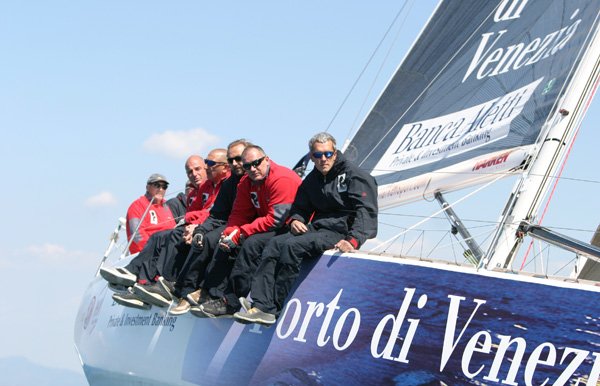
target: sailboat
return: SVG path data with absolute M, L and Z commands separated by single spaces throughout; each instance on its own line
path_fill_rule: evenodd
M 163 309 L 140 310 L 125 308 L 113 302 L 106 282 L 96 275 L 86 291 L 75 324 L 75 343 L 90 385 L 208 385 L 257 384 L 280 385 L 306 384 L 487 385 L 598 385 L 600 371 L 600 250 L 597 236 L 588 244 L 539 225 L 539 211 L 596 89 L 600 72 L 600 3 L 596 0 L 443 0 L 439 5 L 360 127 L 343 149 L 346 156 L 378 179 L 380 210 L 425 200 L 440 204 L 435 216 L 443 216 L 463 253 L 442 259 L 414 251 L 430 247 L 417 238 L 398 255 L 391 254 L 395 244 L 417 227 L 405 229 L 372 249 L 343 254 L 330 251 L 304 265 L 302 274 L 275 327 L 241 324 L 230 319 L 201 319 L 191 315 L 171 316 Z M 492 231 L 483 242 L 461 219 L 456 203 L 448 201 L 449 194 L 485 186 L 510 176 L 516 181 Z M 531 238 L 571 252 L 575 262 L 569 273 L 561 277 L 524 269 L 517 256 Z M 125 266 L 128 258 L 108 263 Z

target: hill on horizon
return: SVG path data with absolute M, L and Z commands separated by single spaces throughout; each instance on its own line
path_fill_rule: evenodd
M 0 384 L 3 386 L 53 386 L 57 385 L 66 386 L 87 386 L 88 384 L 83 372 L 79 373 L 74 371 L 58 368 L 47 367 L 33 362 L 23 357 L 6 357 L 0 359 Z

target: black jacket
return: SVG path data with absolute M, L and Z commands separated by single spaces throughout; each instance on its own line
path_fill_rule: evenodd
M 210 213 L 208 218 L 194 230 L 194 234 L 201 233 L 205 234 L 221 226 L 226 225 L 229 216 L 237 193 L 237 187 L 241 177 L 232 173 L 223 183 L 211 209 L 210 208 Z
M 185 193 L 181 192 L 177 196 L 167 200 L 166 204 L 170 209 L 176 222 L 185 216 L 187 206 L 186 203 L 186 197 Z
M 299 188 L 290 212 L 290 219 L 296 219 L 306 224 L 310 222 L 315 229 L 329 229 L 346 235 L 347 240 L 354 238 L 360 247 L 367 239 L 377 236 L 377 184 L 373 177 L 345 159 L 342 153 L 338 151 L 336 160 L 333 167 L 325 176 L 315 168 L 306 177 Z

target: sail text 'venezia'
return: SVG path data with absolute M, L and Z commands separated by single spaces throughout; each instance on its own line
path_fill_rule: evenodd
M 503 45 L 503 36 L 509 31 L 505 29 L 495 32 L 482 33 L 480 42 L 462 80 L 463 83 L 473 75 L 480 80 L 486 77 L 492 77 L 528 66 L 554 55 L 567 45 L 575 34 L 582 19 L 576 19 L 580 9 L 576 9 L 570 16 L 571 24 L 542 36 L 536 37 L 527 42 L 520 42 Z M 503 0 L 496 10 L 494 17 L 496 24 L 519 18 L 522 12 L 527 12 L 527 0 Z

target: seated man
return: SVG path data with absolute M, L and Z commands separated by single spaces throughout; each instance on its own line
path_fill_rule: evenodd
M 226 227 L 221 236 L 219 246 L 205 275 L 202 291 L 217 297 L 190 309 L 193 315 L 200 316 L 218 317 L 231 315 L 241 307 L 238 298 L 248 294 L 252 277 L 259 262 L 262 250 L 267 243 L 284 226 L 290 208 L 301 180 L 295 172 L 272 161 L 259 146 L 248 146 L 242 154 L 243 167 L 247 173 L 239 183 L 235 200 Z
M 172 272 L 178 267 L 171 258 L 180 254 L 187 255 L 189 247 L 182 243 L 182 239 L 184 232 L 184 226 L 178 226 L 177 228 L 155 234 L 151 239 L 146 248 L 125 267 L 103 267 L 100 271 L 101 276 L 113 285 L 134 286 L 133 290 L 137 290 L 144 295 L 154 296 L 146 293 L 143 289 L 160 291 L 160 295 L 165 295 L 167 299 L 159 295 L 159 301 L 161 305 L 170 305 L 169 284 L 166 280 L 159 280 L 162 276 L 166 276 L 168 280 L 174 280 L 176 274 Z M 196 199 L 188 208 L 188 212 L 194 209 L 198 218 L 207 217 L 221 183 L 229 175 L 229 167 L 224 167 L 209 174 L 208 179 L 204 181 L 198 190 Z M 191 156 L 186 163 L 186 171 L 190 180 L 201 181 L 203 177 L 207 176 L 202 158 L 198 156 Z M 149 308 L 148 301 L 144 301 L 137 295 L 131 292 L 113 294 L 113 299 L 121 304 L 141 308 Z M 221 164 L 226 163 L 226 154 L 224 149 L 215 149 L 209 153 L 208 161 L 212 155 Z M 134 285 L 138 280 L 138 286 Z
M 152 234 L 162 230 L 174 228 L 175 224 L 174 219 L 170 209 L 166 204 L 164 197 L 169 184 L 163 175 L 155 173 L 148 178 L 146 188 L 146 193 L 133 202 L 128 208 L 126 218 L 126 231 L 129 244 L 129 250 L 131 254 L 141 251 Z
M 193 155 L 186 160 L 185 169 L 188 180 L 194 186 L 194 190 L 189 194 L 194 195 L 190 198 L 188 198 L 186 205 L 190 206 L 196 196 L 196 190 L 200 183 L 206 180 L 206 174 L 204 161 L 201 156 Z M 144 247 L 146 243 L 151 244 L 151 248 L 155 247 L 158 241 L 162 241 L 164 231 L 153 233 L 144 243 Z M 124 275 L 125 277 L 132 276 L 127 268 L 109 268 L 116 276 Z M 110 282 L 113 275 L 110 273 L 104 278 Z M 114 284 L 123 284 L 125 283 L 120 283 L 118 279 L 115 279 Z M 101 274 L 108 269 L 103 267 L 100 272 Z M 171 230 L 175 225 L 171 226 L 165 229 Z M 144 248 L 139 248 L 136 252 L 140 252 Z M 125 279 L 126 283 L 130 280 Z M 136 267 L 131 269 L 136 270 Z
M 197 196 L 198 190 L 203 183 L 207 180 L 207 176 L 206 165 L 204 160 L 201 156 L 195 155 L 191 155 L 186 161 L 184 165 L 186 174 L 190 183 L 193 187 L 187 195 L 186 210 L 191 207 Z M 186 192 L 187 190 L 187 184 L 186 186 Z
M 175 294 L 179 299 L 177 305 L 169 310 L 172 315 L 179 315 L 188 312 L 191 305 L 198 305 L 201 295 L 201 291 L 197 289 L 202 285 L 206 268 L 217 247 L 220 236 L 227 222 L 236 196 L 238 183 L 244 174 L 241 155 L 244 149 L 251 144 L 243 138 L 229 144 L 227 150 L 227 160 L 231 169 L 231 175 L 223 184 L 211 210 L 209 218 L 194 229 L 191 235 L 184 235 L 184 240 L 192 246 L 175 284 Z
M 166 202 L 169 207 L 170 208 L 176 222 L 178 222 L 183 219 L 188 208 L 197 196 L 197 188 L 190 180 L 186 181 L 186 182 L 184 191 L 179 193 L 175 197 L 171 198 Z
M 227 162 L 227 151 L 220 148 L 211 150 L 205 160 L 207 178 L 198 189 L 197 197 L 188 209 L 185 215 L 185 222 L 182 233 L 181 228 L 173 232 L 167 243 L 172 245 L 165 245 L 161 250 L 153 252 L 153 258 L 143 264 L 145 268 L 138 276 L 138 281 L 133 287 L 133 292 L 144 302 L 163 307 L 169 306 L 171 302 L 173 289 L 172 282 L 175 281 L 190 250 L 190 244 L 185 242 L 187 237 L 196 227 L 207 219 L 216 198 L 224 182 L 230 175 L 230 168 Z
M 309 140 L 310 157 L 316 166 L 304 180 L 299 188 L 290 212 L 289 232 L 273 238 L 263 250 L 261 261 L 252 281 L 251 288 L 252 305 L 244 298 L 239 299 L 246 311 L 234 313 L 234 317 L 239 320 L 270 325 L 276 322 L 276 317 L 282 309 L 286 298 L 299 273 L 301 261 L 305 258 L 318 257 L 327 249 L 335 248 L 343 252 L 349 252 L 359 248 L 368 238 L 375 237 L 377 232 L 377 187 L 374 178 L 346 160 L 336 148 L 335 138 L 326 133 L 318 133 Z

